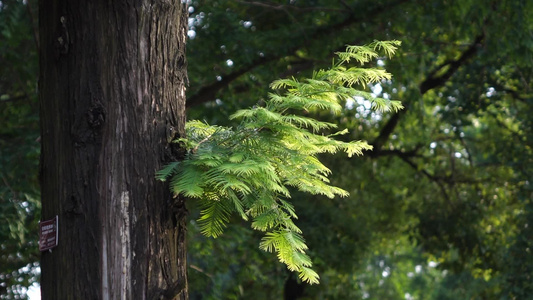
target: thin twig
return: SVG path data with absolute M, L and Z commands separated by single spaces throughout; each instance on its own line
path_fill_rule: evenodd
M 29 99 L 28 95 L 27 94 L 23 94 L 23 95 L 12 97 L 5 99 L 0 99 L 0 103 L 4 103 L 13 102 L 21 100 L 25 100 Z
M 210 278 L 212 278 L 213 275 L 204 271 L 203 269 L 195 265 L 191 264 L 189 264 L 189 267 L 199 272 L 204 274 L 205 275 Z
M 210 139 L 213 134 L 211 134 L 209 135 L 199 142 L 198 143 L 192 150 L 192 153 L 196 153 L 196 152 L 201 144 L 205 142 Z

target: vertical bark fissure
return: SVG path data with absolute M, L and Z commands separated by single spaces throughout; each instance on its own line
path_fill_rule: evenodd
M 128 191 L 124 191 L 121 197 L 121 215 L 123 219 L 124 225 L 122 229 L 121 236 L 122 258 L 123 264 L 122 273 L 122 284 L 121 282 L 122 290 L 121 299 L 130 299 L 131 283 L 130 281 L 131 277 L 130 273 L 131 267 L 130 238 L 130 234 L 129 207 L 129 195 Z
M 102 242 L 101 240 L 102 246 L 101 252 L 102 254 L 101 260 L 102 266 L 101 286 L 102 292 L 102 299 L 105 300 L 109 300 L 109 288 L 108 281 L 109 283 L 107 260 L 108 260 L 107 255 L 107 250 L 108 252 L 107 245 L 106 236 L 102 234 Z

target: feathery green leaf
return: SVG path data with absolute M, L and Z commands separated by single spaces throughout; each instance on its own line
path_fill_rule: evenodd
M 344 142 L 335 138 L 347 134 L 347 130 L 331 132 L 337 125 L 315 119 L 315 113 L 340 113 L 343 109 L 343 102 L 361 96 L 371 102 L 374 109 L 381 111 L 397 111 L 402 108 L 400 102 L 374 97 L 371 93 L 354 88 L 391 79 L 391 74 L 380 68 L 350 67 L 346 65 L 352 60 L 362 65 L 380 56 L 379 51 L 390 57 L 401 43 L 397 41 L 384 42 L 376 41 L 367 46 L 348 46 L 344 52 L 337 53 L 339 60 L 331 69 L 314 71 L 312 78 L 299 81 L 294 78 L 276 80 L 270 86 L 275 92 L 270 92 L 264 105 L 237 111 L 229 119 L 240 121 L 240 125 L 233 128 L 214 126 L 198 121 L 189 121 L 186 125 L 187 138 L 180 138 L 179 142 L 189 150 L 182 162 L 172 162 L 156 173 L 156 179 L 163 181 L 170 179 L 170 187 L 174 194 L 198 199 L 201 211 L 198 223 L 202 233 L 214 238 L 222 234 L 233 212 L 245 220 L 251 219 L 252 228 L 266 233 L 258 246 L 265 251 L 275 252 L 280 262 L 284 263 L 289 270 L 298 272 L 301 279 L 311 284 L 318 283 L 319 275 L 311 269 L 311 260 L 305 252 L 307 247 L 299 229 L 293 221 L 297 216 L 294 206 L 286 199 L 290 198 L 289 186 L 300 191 L 332 198 L 336 196 L 348 196 L 347 192 L 330 184 L 328 177 L 331 172 L 316 156 L 322 153 L 346 152 L 348 156 L 362 155 L 364 150 L 371 150 L 372 146 L 363 141 Z

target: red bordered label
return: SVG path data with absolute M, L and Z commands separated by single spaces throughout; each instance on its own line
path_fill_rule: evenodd
M 39 224 L 39 251 L 45 251 L 53 248 L 58 245 L 58 216 L 50 220 L 42 221 Z

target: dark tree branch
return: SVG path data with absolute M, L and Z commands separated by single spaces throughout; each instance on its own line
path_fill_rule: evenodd
M 291 5 L 287 5 L 270 3 L 258 1 L 237 1 L 238 3 L 257 6 L 271 9 L 276 10 L 286 10 L 291 9 L 301 11 L 329 11 L 340 12 L 344 12 L 347 10 L 342 9 L 327 7 L 307 7 Z
M 298 62 L 296 62 L 291 64 L 291 68 L 284 72 L 280 74 L 279 78 L 286 78 L 290 76 L 292 76 L 300 72 L 313 68 L 315 64 L 315 61 L 311 60 L 302 60 Z
M 420 92 L 423 96 L 427 91 L 443 85 L 455 72 L 471 58 L 476 54 L 479 46 L 482 42 L 484 38 L 484 34 L 480 34 L 482 35 L 477 36 L 474 42 L 457 60 L 453 60 L 439 66 L 429 74 L 428 78 L 421 83 L 420 88 Z M 449 67 L 447 71 L 443 74 L 439 76 L 434 76 L 445 67 Z
M 418 153 L 418 152 L 422 145 L 418 145 L 412 150 L 406 151 L 396 150 L 398 149 L 390 150 L 383 150 L 371 151 L 364 155 L 374 158 L 385 156 L 391 156 L 406 157 L 408 158 L 413 157 L 417 157 L 421 156 Z
M 3 103 L 13 102 L 22 100 L 26 100 L 29 99 L 28 95 L 24 94 L 23 95 L 11 97 L 6 99 L 0 99 L 0 104 Z
M 227 75 L 222 76 L 222 80 L 213 83 L 200 89 L 197 93 L 188 98 L 186 102 L 186 107 L 189 107 L 213 100 L 218 92 L 226 87 L 237 78 L 251 70 L 257 67 L 265 64 L 276 59 L 280 58 L 282 56 L 276 56 L 266 57 L 266 56 L 252 62 L 250 65 Z
M 393 155 L 398 157 L 409 165 L 416 171 L 422 173 L 426 177 L 432 181 L 437 182 L 441 184 L 447 184 L 451 186 L 458 184 L 477 184 L 483 182 L 489 182 L 490 178 L 475 180 L 467 178 L 456 178 L 453 169 L 451 175 L 444 176 L 440 176 L 430 173 L 426 170 L 420 168 L 411 158 L 416 157 L 421 157 L 421 155 L 417 154 L 419 147 L 407 152 L 403 152 L 398 150 L 390 150 L 382 151 L 382 154 L 377 156 L 382 156 Z M 450 156 L 450 159 L 453 160 L 453 156 Z
M 347 3 L 345 2 L 347 1 L 341 0 L 338 1 L 348 10 L 351 11 L 353 11 L 353 8 Z
M 396 127 L 400 118 L 400 117 L 404 115 L 408 108 L 408 107 L 407 103 L 404 107 L 404 109 L 397 112 L 392 115 L 387 122 L 383 127 L 380 132 L 378 136 L 371 144 L 373 147 L 373 151 L 379 151 L 382 147 L 388 140 L 393 131 Z
M 398 155 L 399 157 L 416 171 L 421 173 L 431 181 L 435 183 L 439 188 L 440 189 L 445 200 L 448 204 L 450 207 L 454 207 L 454 205 L 451 201 L 444 185 L 442 181 L 437 177 L 431 174 L 427 171 L 423 169 L 419 168 L 419 166 L 409 159 L 409 157 L 402 155 Z
M 375 18 L 375 16 L 386 11 L 385 8 L 390 9 L 409 1 L 410 0 L 399 0 L 379 6 L 363 16 L 356 16 L 352 11 L 344 21 L 330 26 L 324 26 L 319 28 L 309 36 L 309 38 L 302 44 L 290 48 L 284 53 L 276 55 L 262 57 L 255 60 L 245 67 L 232 73 L 226 75 L 222 75 L 222 80 L 205 86 L 187 99 L 186 106 L 189 107 L 198 105 L 208 101 L 212 101 L 218 93 L 236 79 L 251 70 L 269 63 L 287 55 L 291 55 L 306 45 L 309 40 L 319 39 L 321 36 L 330 35 L 340 30 L 357 22 L 363 22 L 370 19 Z
M 457 70 L 476 54 L 480 43 L 484 40 L 484 35 L 480 34 L 475 40 L 469 48 L 463 52 L 461 56 L 456 60 L 452 60 L 437 67 L 434 71 L 430 72 L 429 76 L 421 83 L 419 88 L 421 95 L 423 95 L 430 90 L 441 86 L 445 84 Z M 404 109 L 392 115 L 381 130 L 377 138 L 371 143 L 374 147 L 375 150 L 379 150 L 385 144 L 396 127 L 401 117 L 405 114 L 409 107 L 407 103 Z M 450 68 L 443 74 L 438 76 L 435 76 L 438 71 L 447 66 Z
M 5 175 L 1 174 L 0 175 L 5 185 L 10 191 L 14 198 L 17 194 L 13 189 L 12 189 L 7 180 L 4 176 Z

